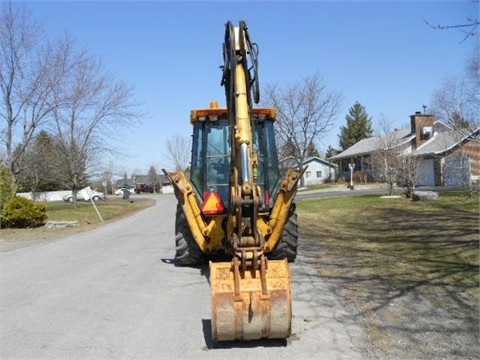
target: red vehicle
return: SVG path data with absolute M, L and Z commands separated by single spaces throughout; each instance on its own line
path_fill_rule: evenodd
M 139 194 L 146 193 L 154 193 L 154 189 L 153 186 L 148 185 L 144 184 L 139 184 L 141 185 L 137 185 L 135 189 L 135 193 Z

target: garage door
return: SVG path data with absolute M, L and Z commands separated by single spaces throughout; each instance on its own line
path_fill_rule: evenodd
M 425 160 L 421 160 L 418 168 L 417 175 L 417 186 L 433 186 L 435 185 L 434 176 L 434 163 L 433 159 L 423 159 Z

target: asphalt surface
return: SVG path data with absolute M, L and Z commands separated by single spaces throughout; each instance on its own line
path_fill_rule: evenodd
M 208 268 L 176 267 L 173 262 L 174 246 L 174 217 L 176 201 L 173 195 L 158 196 L 156 205 L 123 220 L 108 224 L 91 231 L 60 239 L 43 242 L 33 241 L 19 245 L 14 242 L 0 241 L 0 359 L 249 359 L 360 359 L 366 344 L 366 336 L 363 327 L 351 317 L 315 271 L 306 249 L 300 247 L 298 260 L 291 266 L 293 286 L 293 311 L 292 336 L 285 341 L 278 340 L 214 343 L 211 337 L 211 317 Z

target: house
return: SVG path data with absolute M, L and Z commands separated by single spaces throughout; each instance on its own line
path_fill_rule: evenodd
M 309 166 L 306 170 L 303 175 L 302 182 L 303 186 L 315 185 L 331 181 L 335 181 L 335 177 L 338 172 L 337 165 L 327 160 L 316 157 L 308 157 L 303 161 L 302 166 Z M 280 161 L 280 165 L 282 170 L 289 168 L 296 167 L 297 165 L 293 157 L 290 156 Z
M 371 157 L 381 149 L 394 149 L 397 153 L 413 156 L 418 162 L 416 185 L 425 186 L 458 186 L 467 183 L 479 182 L 480 176 L 480 128 L 470 132 L 462 132 L 454 130 L 440 121 L 436 121 L 433 115 L 416 112 L 410 119 L 410 127 L 396 130 L 389 134 L 364 139 L 342 152 L 328 159 L 338 164 L 339 168 L 339 175 L 346 178 L 350 176 L 350 164 L 354 165 L 354 172 L 362 171 L 375 177 L 375 168 Z

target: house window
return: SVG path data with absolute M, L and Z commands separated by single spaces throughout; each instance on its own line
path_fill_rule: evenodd
M 322 171 L 320 170 L 316 172 L 317 179 L 318 178 L 322 178 Z
M 307 179 L 311 177 L 311 171 L 306 171 L 305 174 L 305 178 L 307 178 Z

